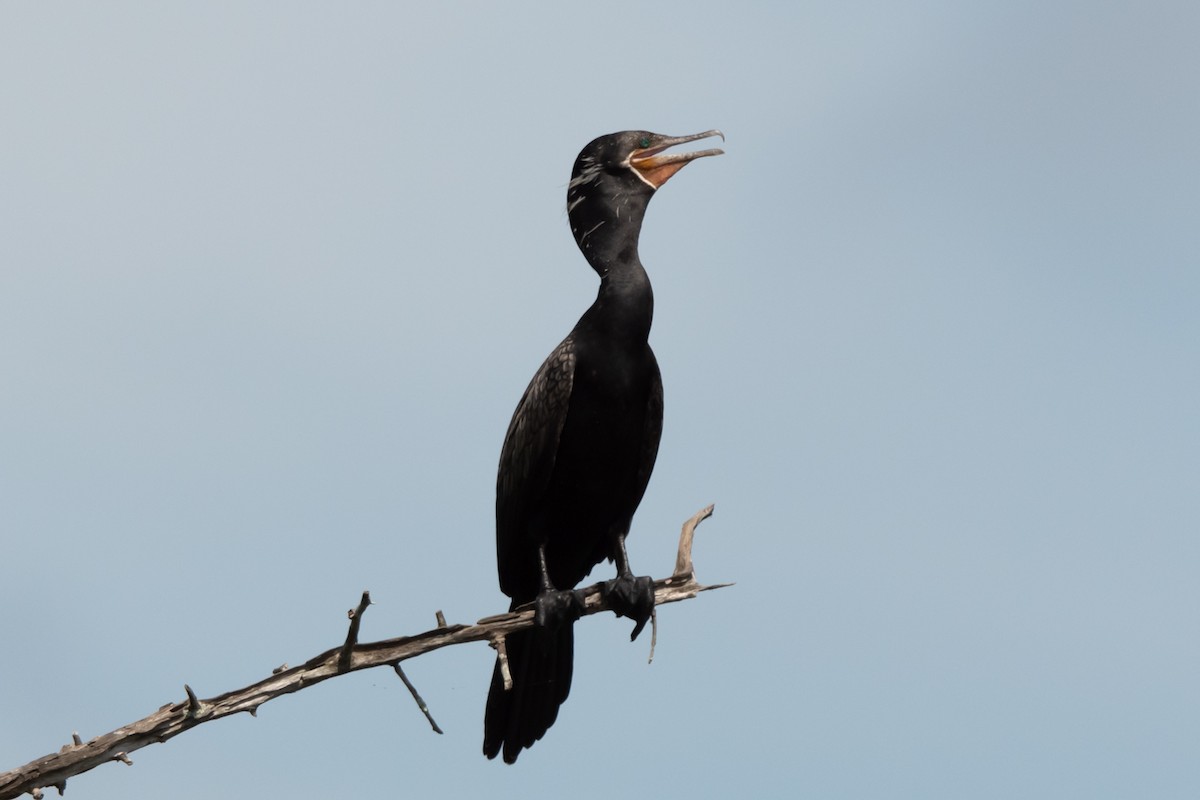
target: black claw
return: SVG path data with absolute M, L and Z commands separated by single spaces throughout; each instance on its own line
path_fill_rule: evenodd
M 635 621 L 635 627 L 631 635 L 631 641 L 635 640 L 644 628 L 654 608 L 654 579 L 648 576 L 638 577 L 623 575 L 604 583 L 604 598 L 618 617 L 627 617 Z
M 642 619 L 635 624 L 635 627 L 631 633 L 630 638 L 631 642 L 636 640 L 637 637 L 644 628 L 649 618 L 649 615 L 646 619 Z

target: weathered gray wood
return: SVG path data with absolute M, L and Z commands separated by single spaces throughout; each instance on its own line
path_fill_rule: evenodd
M 438 627 L 418 634 L 366 643 L 356 643 L 362 616 L 369 604 L 369 594 L 365 592 L 358 608 L 351 612 L 351 627 L 345 643 L 315 656 L 300 666 L 278 668 L 272 675 L 246 687 L 201 701 L 185 684 L 186 699 L 164 705 L 149 716 L 83 743 L 77 734 L 60 751 L 36 759 L 15 769 L 0 774 L 0 800 L 15 798 L 27 792 L 41 798 L 43 787 L 57 787 L 62 794 L 67 779 L 114 760 L 132 764 L 127 754 L 152 743 L 164 742 L 202 723 L 243 712 L 254 715 L 261 704 L 342 674 L 382 666 L 397 665 L 403 661 L 446 646 L 482 641 L 498 644 L 511 632 L 533 626 L 533 609 L 489 616 L 472 625 L 446 625 L 439 612 Z M 701 592 L 731 584 L 705 586 L 696 582 L 692 573 L 691 549 L 693 529 L 713 512 L 710 505 L 683 525 L 677 557 L 677 574 L 655 582 L 655 604 L 661 605 L 693 598 Z M 587 588 L 585 616 L 607 611 L 599 583 Z

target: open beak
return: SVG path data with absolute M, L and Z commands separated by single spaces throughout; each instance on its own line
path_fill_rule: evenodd
M 689 162 L 698 158 L 723 154 L 723 150 L 716 148 L 689 152 L 666 154 L 662 152 L 668 148 L 685 143 L 719 135 L 724 142 L 724 134 L 717 129 L 704 132 L 686 136 L 657 138 L 653 147 L 635 150 L 629 156 L 629 165 L 639 177 L 654 189 L 658 189 Z

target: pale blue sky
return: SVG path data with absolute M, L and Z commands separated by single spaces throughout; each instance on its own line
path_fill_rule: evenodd
M 575 250 L 562 209 L 572 159 L 592 136 L 635 126 L 674 135 L 721 127 L 727 155 L 690 165 L 652 202 L 641 246 L 657 295 L 654 343 L 666 382 L 666 429 L 658 465 L 629 542 L 635 569 L 661 577 L 671 568 L 679 523 L 709 501 L 718 509 L 696 540 L 699 578 L 738 586 L 663 610 L 655 664 L 622 620 L 591 619 L 579 628 L 575 686 L 556 726 L 514 769 L 479 755 L 492 652 L 482 645 L 441 650 L 406 667 L 447 735 L 434 736 L 390 671 L 348 676 L 134 754 L 135 767 L 108 765 L 70 782 L 74 797 L 446 797 L 639 796 L 872 798 L 1195 798 L 1200 791 L 1200 421 L 1200 8 L 1190 2 L 657 4 L 7 3 L 0 7 L 0 606 L 0 771 L 141 717 L 192 687 L 210 697 L 337 644 L 361 589 L 373 591 L 364 639 L 400 635 L 503 610 L 493 566 L 493 470 L 508 418 L 532 371 L 593 299 L 596 279 Z

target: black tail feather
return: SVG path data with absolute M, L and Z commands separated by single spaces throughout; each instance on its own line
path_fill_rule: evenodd
M 506 649 L 513 685 L 511 690 L 505 692 L 498 659 L 495 665 L 485 713 L 483 752 L 490 760 L 503 750 L 504 762 L 515 763 L 522 749 L 531 747 L 555 722 L 559 707 L 566 699 L 569 693 L 573 667 L 573 625 L 565 624 L 552 630 L 540 627 L 529 628 L 509 634 L 506 640 Z

